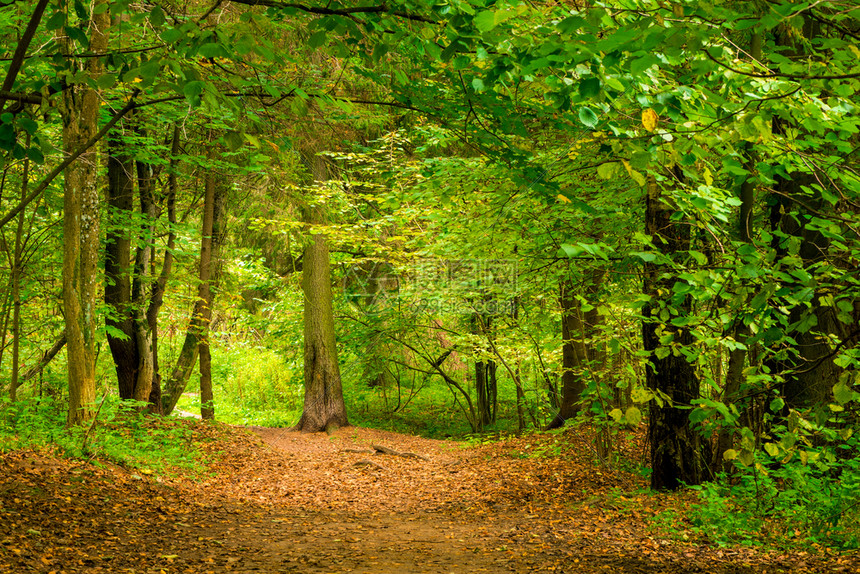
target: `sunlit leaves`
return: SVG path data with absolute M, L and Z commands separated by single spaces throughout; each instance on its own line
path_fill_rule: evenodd
M 599 120 L 597 115 L 591 108 L 584 106 L 579 109 L 578 113 L 578 117 L 581 123 L 587 127 L 592 128 L 596 127 Z

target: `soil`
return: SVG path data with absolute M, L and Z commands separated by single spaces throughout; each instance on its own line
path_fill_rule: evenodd
M 199 434 L 218 438 L 204 444 L 218 460 L 210 475 L 200 478 L 154 476 L 137 470 L 58 458 L 45 451 L 16 451 L 0 457 L 0 572 L 257 573 L 303 572 L 410 573 L 521 572 L 591 573 L 595 572 L 668 573 L 860 572 L 857 557 L 795 552 L 761 552 L 748 548 L 721 548 L 678 531 L 674 536 L 657 534 L 651 518 L 669 510 L 682 513 L 690 508 L 690 495 L 647 494 L 641 477 L 601 462 L 587 430 L 525 436 L 473 447 L 351 426 L 333 433 L 303 434 L 272 428 L 232 429 L 191 422 L 199 426 Z M 642 456 L 641 440 L 618 445 L 628 459 Z M 380 455 L 374 445 L 394 450 Z

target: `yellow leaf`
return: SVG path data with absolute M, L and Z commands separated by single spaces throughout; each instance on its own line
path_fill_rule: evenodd
M 640 173 L 632 168 L 627 160 L 622 160 L 622 163 L 630 176 L 635 182 L 641 186 L 644 186 L 647 182 L 645 176 Z
M 642 125 L 649 131 L 654 131 L 656 128 L 658 120 L 659 119 L 657 114 L 654 110 L 649 108 L 642 111 Z
M 563 203 L 569 203 L 572 201 L 562 194 L 560 194 L 557 196 L 557 200 Z

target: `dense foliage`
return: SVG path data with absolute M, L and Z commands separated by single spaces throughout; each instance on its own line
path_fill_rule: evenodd
M 0 304 L 0 377 L 9 390 L 8 424 L 23 426 L 35 404 L 67 404 L 70 425 L 94 418 L 99 396 L 116 394 L 168 415 L 175 405 L 233 422 L 288 426 L 316 411 L 337 418 L 309 399 L 313 381 L 342 390 L 350 421 L 441 436 L 557 427 L 579 416 L 599 429 L 598 456 L 611 458 L 617 432 L 647 423 L 654 489 L 702 484 L 703 511 L 712 523 L 747 516 L 750 531 L 764 515 L 805 522 L 808 534 L 856 547 L 858 371 L 860 364 L 858 113 L 860 10 L 851 0 L 524 2 L 509 0 L 285 3 L 278 0 L 184 1 L 41 0 L 0 6 L 6 73 L 0 94 L 2 300 Z M 309 329 L 332 323 L 338 344 L 308 350 Z M 307 264 L 335 289 L 332 302 L 301 276 Z M 334 369 L 313 363 L 333 352 Z M 725 499 L 746 511 L 729 516 Z M 201 383 L 191 376 L 199 357 Z

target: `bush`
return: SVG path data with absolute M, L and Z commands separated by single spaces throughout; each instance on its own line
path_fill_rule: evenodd
M 799 540 L 811 545 L 818 544 L 841 549 L 860 549 L 860 515 L 857 511 L 860 504 L 860 462 L 852 453 L 857 453 L 860 442 L 855 436 L 836 447 L 848 456 L 836 457 L 828 447 L 807 447 L 802 455 L 782 464 L 763 452 L 757 453 L 755 464 L 739 468 L 736 475 L 721 474 L 714 482 L 695 487 L 700 493 L 700 501 L 693 524 L 697 531 L 721 544 L 739 543 L 754 544 L 769 542 L 780 545 L 796 546 Z

